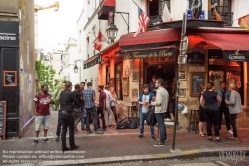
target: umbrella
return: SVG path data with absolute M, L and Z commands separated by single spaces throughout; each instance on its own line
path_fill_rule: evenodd
M 247 15 L 246 15 L 242 17 L 241 16 L 238 20 L 238 24 L 242 27 L 249 30 L 249 14 Z

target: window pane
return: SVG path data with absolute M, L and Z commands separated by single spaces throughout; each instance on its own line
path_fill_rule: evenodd
M 220 4 L 218 5 L 223 6 L 224 6 L 223 0 L 220 0 Z M 227 0 L 225 0 L 225 1 L 226 1 Z
M 228 7 L 224 7 L 224 11 L 222 12 L 229 12 L 228 9 Z
M 224 6 L 228 6 L 229 4 L 229 0 L 225 0 L 224 2 Z
M 219 7 L 219 12 L 223 12 L 223 7 Z

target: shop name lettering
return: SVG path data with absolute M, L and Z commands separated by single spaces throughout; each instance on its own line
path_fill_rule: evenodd
M 237 52 L 236 50 L 235 54 L 230 54 L 229 57 L 230 60 L 245 60 L 245 56 L 243 54 L 239 54 L 238 50 Z
M 172 52 L 168 52 L 168 50 L 162 50 L 158 52 L 154 51 L 156 52 L 151 52 L 148 54 L 143 54 L 139 52 L 133 52 L 125 53 L 124 56 L 125 59 L 134 58 L 154 58 L 163 57 L 167 57 L 172 56 L 173 53 Z
M 16 40 L 16 35 L 15 34 L 1 33 L 0 34 L 0 40 L 14 40 L 12 41 Z

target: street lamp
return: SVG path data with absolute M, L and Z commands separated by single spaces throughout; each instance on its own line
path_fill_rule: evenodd
M 112 22 L 107 29 L 107 31 L 106 29 L 108 39 L 115 39 L 117 36 L 118 28 L 117 30 L 116 24 L 115 26 Z
M 83 64 L 82 62 L 84 62 L 84 60 L 80 59 L 76 60 L 74 60 L 75 65 L 74 68 L 74 73 L 78 73 L 78 66 L 75 64 L 79 61 Z

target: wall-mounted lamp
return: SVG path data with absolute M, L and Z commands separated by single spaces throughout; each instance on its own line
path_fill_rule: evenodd
M 75 64 L 79 61 L 83 64 L 82 65 L 84 64 L 81 62 L 85 62 L 83 61 L 85 60 L 78 59 L 78 60 L 74 60 L 75 65 L 74 68 L 74 73 L 78 73 L 78 66 Z

